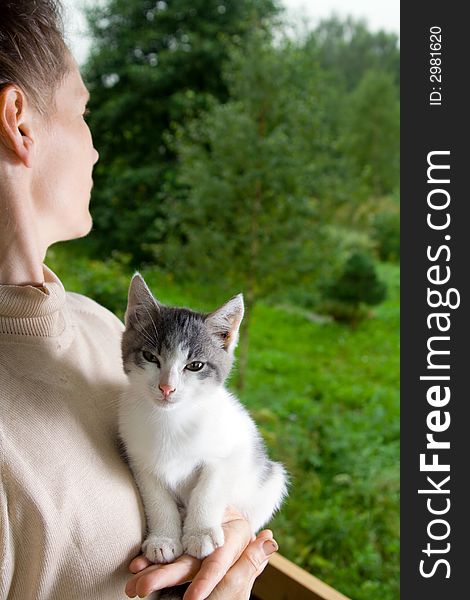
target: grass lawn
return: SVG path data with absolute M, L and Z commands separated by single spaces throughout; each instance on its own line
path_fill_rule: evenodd
M 373 311 L 373 316 L 353 328 L 337 323 L 315 323 L 302 314 L 260 303 L 254 310 L 250 335 L 250 352 L 246 386 L 240 397 L 257 421 L 273 457 L 285 464 L 291 476 L 290 495 L 283 508 L 271 524 L 283 554 L 355 600 L 396 600 L 399 596 L 399 399 L 399 269 L 396 265 L 379 264 L 379 274 L 388 284 L 388 299 Z M 102 263 L 85 258 L 73 259 L 67 245 L 53 247 L 46 262 L 61 278 L 67 289 L 88 295 L 123 316 L 131 271 L 115 262 Z M 216 307 L 199 302 L 197 286 L 179 288 L 168 278 L 144 269 L 143 276 L 162 302 L 209 310 Z
M 285 463 L 292 476 L 291 493 L 283 509 L 272 524 L 283 554 L 352 598 L 359 600 L 396 600 L 399 596 L 399 393 L 399 272 L 396 266 L 380 265 L 380 277 L 388 282 L 389 299 L 375 310 L 375 317 L 361 323 L 354 329 L 336 323 L 318 324 L 267 306 L 259 306 L 253 319 L 248 380 L 242 399 L 251 410 L 261 428 L 273 456 Z

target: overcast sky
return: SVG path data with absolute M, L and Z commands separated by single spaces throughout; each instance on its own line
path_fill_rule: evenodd
M 286 7 L 289 15 L 292 19 L 298 20 L 307 19 L 313 26 L 321 19 L 329 16 L 334 12 L 341 16 L 351 15 L 357 18 L 365 18 L 372 30 L 384 29 L 398 34 L 400 25 L 400 0 L 281 0 Z M 66 10 L 66 29 L 70 46 L 79 63 L 83 63 L 86 57 L 90 43 L 87 36 L 85 21 L 80 12 L 79 7 L 92 0 L 62 0 Z

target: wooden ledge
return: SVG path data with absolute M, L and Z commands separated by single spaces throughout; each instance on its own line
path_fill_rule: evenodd
M 350 600 L 342 594 L 282 556 L 278 554 L 274 554 L 265 570 L 260 577 L 256 580 L 253 590 L 253 595 L 260 600 Z

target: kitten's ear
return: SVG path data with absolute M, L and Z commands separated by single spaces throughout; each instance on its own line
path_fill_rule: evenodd
M 228 351 L 233 351 L 237 345 L 239 328 L 244 314 L 244 307 L 243 296 L 241 293 L 234 297 L 218 309 L 207 315 L 205 322 L 210 332 L 220 339 L 224 349 Z
M 136 272 L 133 277 L 130 284 L 128 294 L 128 302 L 125 317 L 125 324 L 128 326 L 131 316 L 135 315 L 141 306 L 143 313 L 151 308 L 160 308 L 160 304 L 154 297 L 149 289 L 140 273 Z

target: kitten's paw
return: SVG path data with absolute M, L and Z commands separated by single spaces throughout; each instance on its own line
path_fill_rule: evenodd
M 154 535 L 150 535 L 144 542 L 142 546 L 142 553 L 151 561 L 155 563 L 171 563 L 183 553 L 183 547 L 179 539 Z
M 224 535 L 222 527 L 220 526 L 202 530 L 187 530 L 183 536 L 182 540 L 184 552 L 199 559 L 203 559 L 212 553 L 217 548 L 224 544 Z

